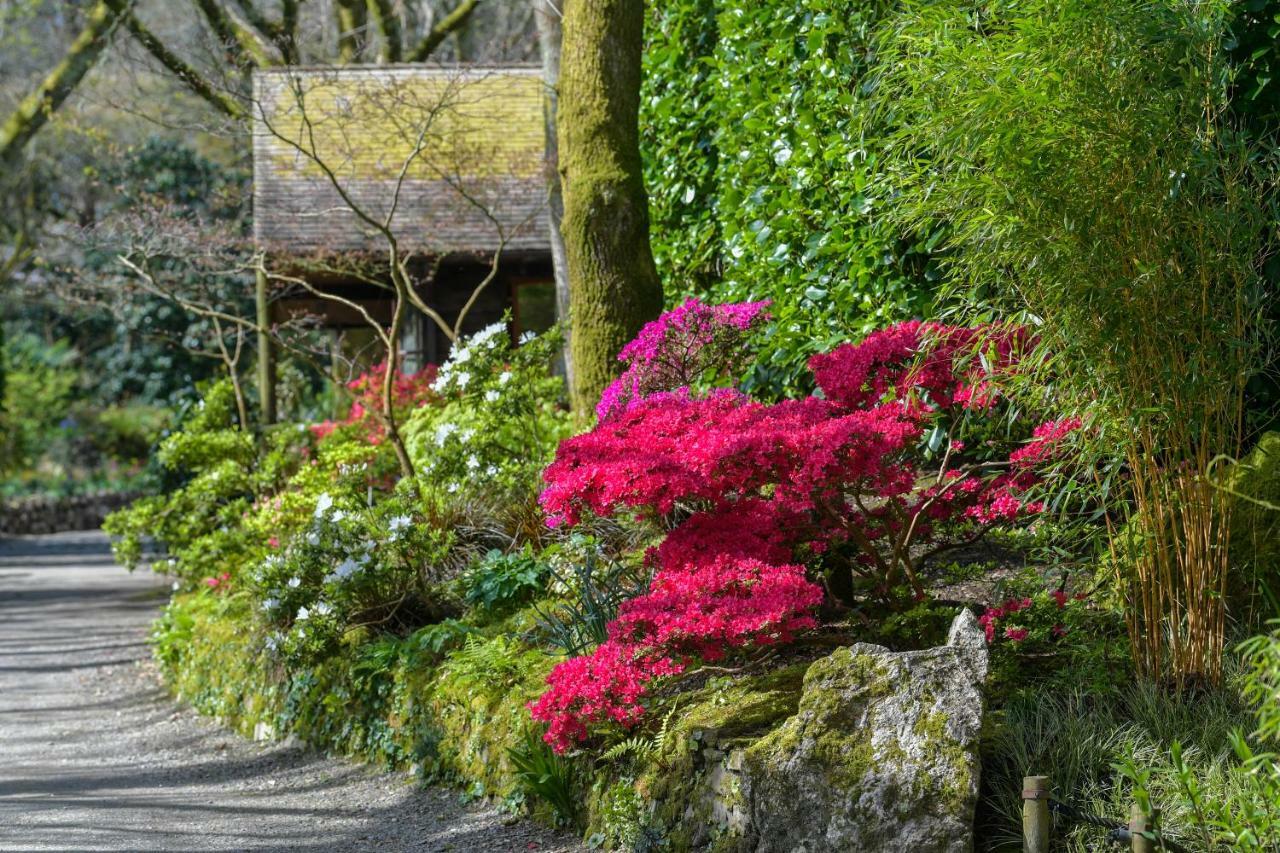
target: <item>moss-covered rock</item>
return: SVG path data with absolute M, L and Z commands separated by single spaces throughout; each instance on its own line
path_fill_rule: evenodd
M 972 821 L 978 786 L 979 759 L 977 745 L 983 717 L 982 681 L 986 673 L 986 653 L 975 618 L 966 610 L 955 620 L 947 646 L 922 651 L 897 653 L 863 643 L 841 650 L 809 667 L 797 714 L 753 746 L 744 754 L 743 788 L 750 805 L 750 847 L 756 851 L 841 850 L 890 851 L 966 851 L 972 848 Z

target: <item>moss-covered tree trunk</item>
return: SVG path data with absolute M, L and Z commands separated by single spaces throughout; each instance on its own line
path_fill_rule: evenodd
M 0 170 L 9 170 L 17 163 L 26 144 L 43 126 L 90 70 L 108 43 L 110 33 L 117 20 L 117 15 L 106 2 L 96 2 L 88 13 L 85 25 L 60 62 L 49 72 L 36 89 L 21 101 L 0 127 Z
M 616 353 L 645 323 L 657 316 L 662 306 L 662 290 L 650 248 L 647 200 L 642 178 L 638 134 L 638 115 L 644 9 L 644 0 L 576 0 L 567 6 L 563 22 L 557 128 L 564 207 L 562 227 L 569 273 L 572 375 L 571 400 L 574 410 L 588 417 L 603 389 L 617 374 Z

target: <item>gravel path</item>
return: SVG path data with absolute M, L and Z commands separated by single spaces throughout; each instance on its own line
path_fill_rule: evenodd
M 112 565 L 104 536 L 95 532 L 0 540 L 0 851 L 402 851 L 579 851 L 579 843 L 527 822 L 514 822 L 492 809 L 462 805 L 454 791 L 411 788 L 406 776 L 382 773 L 296 746 L 253 744 L 174 704 L 164 693 L 148 660 L 144 633 L 165 596 L 161 580 L 146 572 L 129 575 Z

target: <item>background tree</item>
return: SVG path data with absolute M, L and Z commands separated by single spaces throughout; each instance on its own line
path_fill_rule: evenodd
M 108 45 L 111 33 L 117 22 L 119 13 L 128 9 L 132 4 L 132 0 L 121 0 L 113 5 L 103 1 L 94 4 L 87 15 L 84 27 L 68 47 L 61 61 L 50 70 L 35 89 L 20 102 L 0 127 L 0 170 L 11 170 L 18 163 L 26 145 L 81 82 Z
M 555 280 L 558 316 L 566 317 L 569 310 L 569 284 L 565 244 L 561 228 L 564 212 L 563 192 L 559 175 L 557 121 L 563 12 L 571 0 L 560 0 L 558 5 L 551 0 L 536 0 L 535 11 L 545 90 L 544 111 L 544 124 L 548 186 L 548 225 Z M 564 348 L 565 370 L 568 382 L 572 385 L 574 375 L 567 328 Z
M 648 207 L 642 176 L 638 132 L 638 118 L 644 9 L 643 0 L 586 0 L 571 4 L 564 14 L 557 123 L 559 166 L 564 195 L 564 217 L 562 225 L 569 278 L 570 351 L 574 369 L 570 403 L 579 413 L 589 413 L 618 371 L 615 355 L 647 321 L 656 318 L 662 307 L 662 288 L 650 249 Z

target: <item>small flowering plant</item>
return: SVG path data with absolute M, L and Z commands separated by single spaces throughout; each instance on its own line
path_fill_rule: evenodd
M 692 383 L 746 364 L 746 333 L 762 320 L 763 304 L 711 308 L 692 300 L 648 326 L 624 352 L 628 371 L 604 395 L 596 429 L 563 442 L 545 475 L 542 503 L 552 525 L 575 525 L 587 515 L 606 516 L 625 511 L 654 519 L 671 532 L 647 556 L 654 573 L 648 592 L 621 604 L 605 641 L 592 652 L 557 665 L 548 678 L 549 689 L 530 708 L 534 718 L 549 724 L 545 739 L 561 752 L 602 724 L 632 726 L 644 713 L 643 699 L 652 682 L 738 650 L 785 643 L 816 624 L 818 606 L 841 607 L 872 600 L 898 608 L 926 597 L 921 571 L 933 552 L 976 538 L 993 525 L 1017 522 L 1041 510 L 1026 494 L 1037 481 L 1035 466 L 1055 454 L 1079 423 L 1065 420 L 1041 426 L 1030 442 L 998 460 L 968 458 L 953 429 L 968 416 L 992 415 L 1000 401 L 996 378 L 1015 367 L 1028 341 L 1022 329 L 999 326 L 968 328 L 917 322 L 899 324 L 810 360 L 818 395 L 766 405 L 724 386 L 699 393 Z
M 449 359 L 441 368 L 433 387 L 439 405 L 417 409 L 404 425 L 406 442 L 424 487 L 441 494 L 458 496 L 506 494 L 533 489 L 557 442 L 569 432 L 570 419 L 561 401 L 562 380 L 552 374 L 552 365 L 564 342 L 557 330 L 526 338 L 515 345 L 504 323 L 495 323 L 456 345 Z
M 1054 589 L 1028 596 L 1012 597 L 988 608 L 979 618 L 988 643 L 994 645 L 1007 645 L 1022 652 L 1043 650 L 1059 644 L 1070 635 L 1082 617 L 1087 606 L 1087 597 L 1085 593 L 1068 594 L 1064 589 Z

